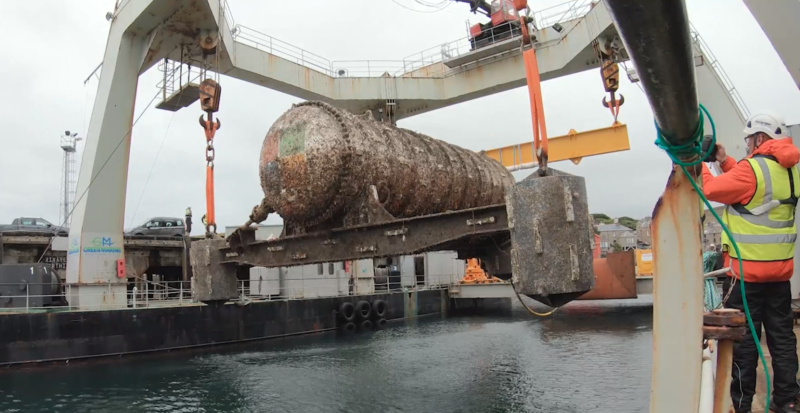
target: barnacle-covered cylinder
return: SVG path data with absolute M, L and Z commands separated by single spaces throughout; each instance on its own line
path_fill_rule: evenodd
M 514 178 L 501 164 L 486 156 L 404 129 L 374 120 L 370 114 L 356 115 L 321 102 L 306 102 L 294 106 L 280 117 L 270 129 L 263 143 L 260 158 L 260 177 L 267 204 L 288 222 L 308 227 L 332 223 L 332 227 L 341 226 L 341 219 L 352 209 L 362 204 L 371 184 L 376 187 L 379 201 L 386 210 L 396 218 L 410 217 L 503 203 L 506 186 L 514 184 Z

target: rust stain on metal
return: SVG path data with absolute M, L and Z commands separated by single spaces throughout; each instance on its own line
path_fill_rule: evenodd
M 652 215 L 651 233 L 653 242 L 653 247 L 654 251 L 658 249 L 661 242 L 660 229 L 661 225 L 667 224 L 675 228 L 676 233 L 681 224 L 680 220 L 685 219 L 686 215 L 686 211 L 693 210 L 690 205 L 682 202 L 687 199 L 681 191 L 688 191 L 695 192 L 688 179 L 679 166 L 673 164 L 673 169 L 670 175 L 664 192 L 657 202 Z M 673 248 L 677 249 L 677 255 L 681 256 L 687 253 L 700 254 L 700 251 L 686 251 L 684 243 L 679 242 Z M 699 173 L 697 169 L 687 169 L 693 179 L 698 180 Z M 658 268 L 657 262 L 659 254 L 655 253 L 653 257 L 653 262 L 654 268 Z M 667 223 L 662 222 L 664 215 L 670 218 L 671 222 Z M 683 261 L 678 263 L 681 265 L 680 272 L 687 271 L 683 266 Z M 700 231 L 699 222 L 700 216 L 698 216 L 698 231 Z M 703 209 L 701 205 L 700 212 L 702 214 Z M 697 182 L 699 186 L 702 182 Z M 691 271 L 696 271 L 696 269 L 691 269 Z M 701 202 L 698 197 L 698 202 Z
M 736 327 L 745 326 L 746 322 L 746 317 L 744 313 L 738 310 L 732 309 L 719 309 L 712 312 L 704 314 L 703 321 L 704 325 Z
M 712 312 L 703 314 L 703 334 L 705 339 L 740 341 L 744 338 L 746 327 L 746 318 L 744 313 L 735 309 L 717 309 Z
M 707 326 L 703 326 L 703 335 L 704 339 L 726 340 L 739 341 L 743 340 L 746 329 L 745 327 L 729 327 Z
M 370 186 L 377 187 L 380 205 L 394 218 L 405 218 L 473 207 L 487 206 L 503 202 L 506 187 L 514 184 L 514 177 L 495 160 L 421 134 L 374 120 L 371 114 L 357 115 L 335 108 L 323 102 L 304 102 L 287 111 L 273 124 L 264 141 L 260 157 L 260 176 L 266 204 L 283 217 L 289 227 L 316 229 L 342 227 L 347 214 L 364 203 Z

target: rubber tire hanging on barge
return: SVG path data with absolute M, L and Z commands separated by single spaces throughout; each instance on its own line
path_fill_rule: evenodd
M 368 331 L 372 330 L 373 324 L 369 319 L 364 319 L 360 324 L 360 329 L 363 331 Z
M 381 300 L 378 299 L 373 302 L 372 305 L 374 315 L 378 318 L 383 318 L 385 317 L 387 305 L 385 301 Z
M 370 303 L 367 301 L 358 301 L 355 306 L 356 314 L 360 320 L 365 320 L 369 319 L 372 311 Z
M 343 320 L 347 322 L 352 322 L 355 317 L 355 306 L 349 302 L 345 302 L 340 305 L 338 313 Z
M 353 332 L 356 330 L 356 326 L 355 323 L 351 322 L 347 322 L 347 323 L 343 325 L 342 330 L 346 332 Z
M 387 320 L 385 318 L 381 318 L 376 321 L 375 326 L 377 329 L 381 329 L 385 328 L 387 324 Z

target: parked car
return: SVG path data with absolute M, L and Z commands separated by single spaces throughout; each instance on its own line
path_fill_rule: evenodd
M 0 232 L 10 232 L 14 231 L 27 232 L 41 232 L 53 235 L 67 236 L 69 232 L 69 228 L 53 224 L 42 218 L 21 217 L 13 220 L 11 224 L 7 225 L 0 225 Z
M 180 237 L 184 236 L 185 230 L 183 218 L 160 217 L 150 219 L 144 223 L 136 227 L 125 232 L 126 235 L 143 236 Z

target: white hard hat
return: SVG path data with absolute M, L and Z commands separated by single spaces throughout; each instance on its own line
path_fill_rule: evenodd
M 774 115 L 763 113 L 762 113 L 751 116 L 746 122 L 744 132 L 748 136 L 760 132 L 762 132 L 768 135 L 773 139 L 782 139 L 786 138 L 787 127 L 782 119 Z

